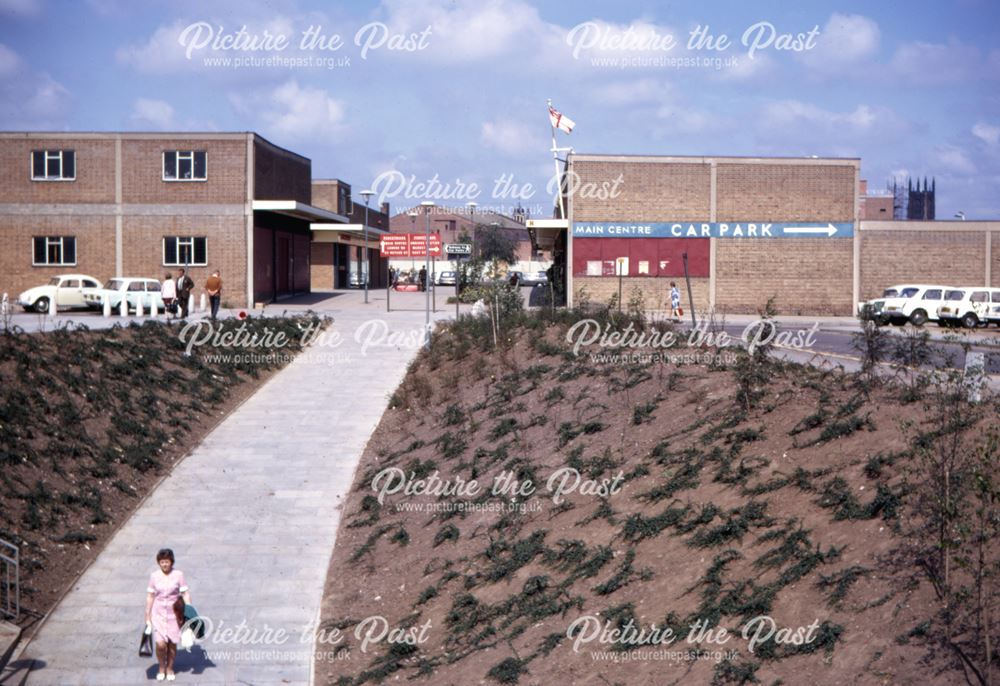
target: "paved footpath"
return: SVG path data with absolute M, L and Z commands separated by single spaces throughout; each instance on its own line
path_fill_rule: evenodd
M 385 345 L 364 350 L 353 334 L 359 325 L 377 318 L 387 323 L 390 331 L 405 332 L 420 341 L 424 312 L 378 312 L 377 305 L 340 307 L 339 301 L 332 329 L 341 332 L 345 342 L 335 349 L 313 346 L 275 376 L 224 421 L 175 470 L 126 523 L 48 619 L 17 661 L 37 660 L 26 682 L 31 686 L 92 684 L 98 686 L 133 685 L 155 679 L 155 660 L 137 656 L 148 575 L 156 568 L 154 557 L 158 547 L 172 547 L 190 587 L 194 606 L 213 623 L 217 638 L 225 629 L 243 627 L 243 637 L 258 639 L 250 645 L 207 640 L 191 651 L 177 654 L 177 683 L 267 685 L 310 684 L 312 641 L 300 642 L 301 634 L 317 617 L 340 514 L 362 451 L 417 348 Z M 261 637 L 282 629 L 290 636 L 283 644 L 262 644 Z

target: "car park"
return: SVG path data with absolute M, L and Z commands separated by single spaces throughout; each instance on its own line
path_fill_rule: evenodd
M 908 322 L 920 327 L 929 320 L 936 320 L 938 310 L 944 303 L 944 294 L 949 290 L 948 286 L 920 284 L 895 285 L 885 289 L 881 298 L 874 299 L 862 305 L 862 307 L 868 306 L 879 325 L 902 325 Z
M 52 303 L 56 303 L 57 309 L 83 308 L 87 307 L 85 295 L 98 292 L 101 288 L 100 281 L 95 277 L 82 274 L 53 275 L 47 284 L 28 289 L 20 294 L 17 302 L 27 311 L 33 310 L 40 313 L 47 313 Z
M 125 299 L 127 311 L 136 310 L 140 299 L 144 310 L 148 312 L 154 302 L 159 312 L 164 311 L 164 304 L 160 293 L 161 285 L 158 280 L 149 278 L 117 277 L 108 281 L 103 288 L 85 297 L 86 304 L 93 309 L 102 309 L 106 299 L 110 302 L 111 309 L 117 311 Z
M 947 327 L 962 326 L 969 328 L 974 328 L 988 325 L 991 310 L 994 304 L 1000 304 L 1000 289 L 981 287 L 965 287 L 946 291 L 945 303 L 938 309 L 939 325 Z

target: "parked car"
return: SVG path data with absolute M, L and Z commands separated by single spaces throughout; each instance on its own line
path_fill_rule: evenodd
M 882 305 L 877 315 L 879 323 L 886 324 L 902 325 L 908 322 L 920 327 L 929 320 L 937 320 L 937 311 L 944 303 L 944 295 L 950 288 L 946 286 L 936 285 L 918 285 L 887 288 L 886 293 L 896 292 L 894 295 L 884 295 L 882 299 Z
M 980 287 L 968 287 L 959 289 L 950 289 L 945 296 L 945 304 L 938 309 L 939 325 L 944 326 L 956 326 L 961 325 L 967 328 L 974 328 L 988 325 L 991 307 L 995 303 L 1000 304 L 1000 289 Z
M 887 298 L 896 297 L 902 289 L 911 288 L 908 286 L 892 286 L 885 289 L 881 297 L 867 301 L 858 303 L 858 315 L 864 314 L 867 308 L 874 317 L 880 314 Z
M 127 311 L 136 310 L 139 299 L 141 296 L 144 311 L 149 312 L 152 299 L 160 313 L 164 311 L 164 304 L 160 294 L 161 284 L 157 279 L 126 277 L 116 277 L 108 281 L 103 288 L 85 296 L 85 301 L 90 308 L 97 309 L 102 309 L 106 298 L 110 301 L 111 309 L 117 311 L 120 307 L 124 297 L 126 303 Z
M 456 271 L 443 271 L 438 274 L 437 281 L 437 285 L 455 285 L 456 279 Z
M 42 313 L 48 312 L 52 302 L 56 303 L 58 308 L 80 308 L 87 307 L 85 300 L 86 294 L 96 292 L 101 288 L 100 282 L 96 277 L 80 274 L 53 275 L 47 284 L 28 289 L 19 295 L 18 302 L 26 311 L 32 310 Z
M 547 285 L 548 281 L 546 271 L 540 271 L 533 274 L 529 273 L 524 274 L 521 281 L 521 285 L 528 286 L 532 286 Z
M 993 323 L 1000 327 L 1000 303 L 995 300 L 991 299 L 991 302 L 989 310 L 987 314 L 987 325 Z

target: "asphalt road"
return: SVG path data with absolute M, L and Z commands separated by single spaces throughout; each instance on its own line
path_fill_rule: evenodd
M 933 323 L 922 328 L 931 336 L 931 355 L 929 361 L 920 367 L 926 369 L 964 369 L 967 345 L 969 350 L 985 353 L 987 374 L 1000 374 L 1000 329 L 994 328 L 972 331 L 941 329 Z M 835 360 L 841 359 L 859 362 L 861 355 L 855 344 L 855 336 L 861 331 L 856 320 L 841 317 L 839 321 L 821 321 L 817 330 L 810 337 L 812 344 L 801 350 Z M 911 325 L 903 327 L 883 327 L 883 331 L 890 337 L 890 344 L 885 361 L 892 362 L 892 350 L 905 343 L 906 334 L 915 330 Z M 803 340 L 813 324 L 802 319 L 792 322 L 779 320 L 779 331 L 797 335 Z M 734 339 L 742 340 L 750 319 L 745 322 L 726 323 L 723 328 Z M 778 349 L 796 349 L 796 346 L 777 344 Z M 756 333 L 756 329 L 751 329 L 746 338 L 752 340 Z

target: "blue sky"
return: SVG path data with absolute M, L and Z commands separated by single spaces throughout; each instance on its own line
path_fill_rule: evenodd
M 849 2 L 532 2 L 528 0 L 386 0 L 382 2 L 133 0 L 0 0 L 0 128 L 7 130 L 252 130 L 313 160 L 314 176 L 343 178 L 357 190 L 374 185 L 398 209 L 420 201 L 425 194 L 400 180 L 440 180 L 439 199 L 451 205 L 473 198 L 482 206 L 508 210 L 519 198 L 494 192 L 495 181 L 503 175 L 522 187 L 520 201 L 535 217 L 552 211 L 545 188 L 552 171 L 546 98 L 576 123 L 575 131 L 558 139 L 578 152 L 638 154 L 824 155 L 862 157 L 862 175 L 878 189 L 891 177 L 937 177 L 939 220 L 962 210 L 970 218 L 1000 218 L 1000 8 L 990 0 L 895 3 Z M 214 47 L 211 40 L 233 35 L 244 25 L 248 34 L 286 37 L 286 48 L 259 45 L 256 50 Z M 700 25 L 731 40 L 724 50 L 688 48 L 689 33 Z M 303 48 L 299 42 L 311 25 L 343 41 L 338 49 Z M 233 59 L 300 59 L 296 65 L 233 67 Z M 743 34 L 754 25 L 761 44 L 751 59 Z

